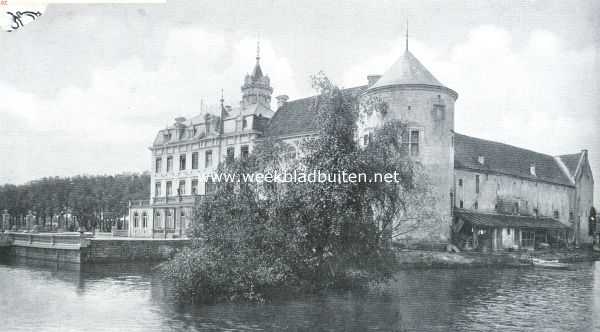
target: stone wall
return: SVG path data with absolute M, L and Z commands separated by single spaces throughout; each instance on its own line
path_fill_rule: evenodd
M 80 250 L 76 249 L 66 249 L 50 248 L 38 247 L 16 246 L 10 246 L 9 255 L 15 257 L 20 257 L 43 261 L 49 261 L 63 263 L 73 263 L 77 264 L 80 263 Z
M 573 187 L 523 179 L 509 175 L 493 174 L 461 169 L 456 169 L 455 174 L 455 206 L 460 208 L 462 203 L 462 209 L 477 210 L 484 212 L 496 212 L 497 204 L 512 206 L 518 204 L 518 213 L 525 215 L 535 215 L 535 208 L 540 216 L 554 217 L 554 212 L 558 212 L 558 220 L 564 224 L 570 226 L 571 198 L 574 191 Z M 479 175 L 479 193 L 476 189 L 476 179 Z
M 190 240 L 175 239 L 171 240 L 135 239 L 137 240 L 126 239 L 91 239 L 88 246 L 81 249 L 81 263 L 88 263 L 122 262 L 133 261 L 156 261 L 168 259 L 174 255 L 176 251 L 191 244 Z

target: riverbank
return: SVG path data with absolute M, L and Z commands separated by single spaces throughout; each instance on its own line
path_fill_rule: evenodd
M 516 267 L 527 266 L 523 262 L 533 257 L 548 260 L 557 260 L 561 262 L 576 262 L 600 260 L 600 253 L 594 252 L 588 248 L 580 248 L 582 249 L 548 250 L 541 250 L 533 252 L 495 252 L 491 253 L 465 252 L 455 253 L 436 251 L 417 250 L 401 249 L 397 251 L 398 262 L 401 269 L 428 268 L 457 268 L 480 267 L 492 266 L 499 267 Z

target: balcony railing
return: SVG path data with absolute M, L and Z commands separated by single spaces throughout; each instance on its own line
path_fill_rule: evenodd
M 151 200 L 154 205 L 179 204 L 192 204 L 196 203 L 198 199 L 200 199 L 201 195 L 179 195 L 177 196 L 155 197 Z

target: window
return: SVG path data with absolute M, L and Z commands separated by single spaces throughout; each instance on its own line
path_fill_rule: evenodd
M 293 146 L 289 146 L 289 148 L 287 148 L 285 153 L 284 155 L 286 160 L 292 160 L 296 158 L 296 148 Z
M 417 156 L 419 153 L 419 131 L 417 130 L 411 130 L 410 133 L 410 152 L 411 156 Z
M 369 135 L 367 134 L 366 133 L 363 137 L 363 145 L 367 146 L 369 142 Z
M 161 223 L 162 224 L 160 211 L 156 211 L 155 218 L 156 219 L 155 228 L 160 228 L 162 227 Z
M 212 150 L 209 150 L 205 152 L 205 167 L 211 167 L 212 165 Z
M 159 197 L 161 194 L 161 182 L 156 182 L 155 185 L 155 191 L 154 195 L 155 197 Z
M 185 195 L 185 187 L 186 181 L 184 180 L 180 180 L 179 183 L 178 191 L 178 195 Z
M 535 232 L 533 231 L 522 231 L 521 240 L 521 246 L 524 247 L 534 247 L 535 241 Z
M 155 172 L 157 173 L 161 172 L 162 164 L 161 166 L 162 162 L 162 158 L 158 157 L 157 159 L 156 157 L 155 164 Z
M 185 170 L 186 168 L 186 154 L 183 154 L 179 156 L 179 170 Z
M 166 223 L 165 228 L 173 229 L 174 227 L 173 216 L 170 208 L 169 210 L 168 208 L 166 218 Z
M 166 195 L 167 197 L 172 195 L 172 183 L 171 181 L 167 181 L 166 186 Z
M 478 201 L 475 201 L 474 204 L 474 209 L 477 210 L 478 208 Z
M 513 214 L 519 214 L 519 203 L 517 202 L 515 202 L 513 206 Z
M 511 229 L 509 228 L 507 228 L 507 235 L 511 235 Z
M 462 209 L 464 205 L 463 200 L 460 200 L 459 203 L 459 207 Z
M 476 185 L 475 192 L 478 194 L 480 191 L 480 176 L 478 175 L 476 175 L 475 179 Z
M 205 192 L 208 194 L 214 192 L 215 188 L 214 184 L 212 180 L 212 178 L 208 178 L 205 184 Z
M 197 128 L 195 125 L 192 130 L 192 136 L 196 136 L 197 134 Z
M 193 179 L 191 185 L 191 191 L 192 195 L 197 195 L 198 193 L 198 181 L 197 179 Z
M 192 155 L 192 169 L 198 169 L 198 152 L 193 152 Z
M 559 211 L 557 210 L 556 209 L 553 213 L 553 215 L 555 219 L 559 219 L 560 215 L 559 216 Z
M 249 152 L 249 147 L 246 145 L 245 145 L 241 147 L 241 158 L 244 159 L 248 158 Z
M 444 120 L 445 118 L 445 106 L 440 104 L 434 104 L 433 107 L 434 112 L 436 120 Z
M 226 161 L 229 162 L 230 162 L 234 161 L 235 155 L 235 148 L 233 147 L 229 147 L 227 148 L 226 157 Z
M 247 127 L 247 120 L 245 117 L 242 121 L 242 129 L 246 129 Z
M 173 165 L 173 160 L 172 156 L 168 156 L 167 159 L 167 172 L 168 172 L 172 171 Z
M 147 228 L 147 225 L 148 217 L 146 212 L 144 212 L 142 216 L 142 226 L 143 228 Z
M 463 179 L 459 179 L 458 182 L 458 186 L 461 187 L 463 186 Z
M 139 223 L 139 216 L 137 212 L 134 215 L 134 227 L 137 228 Z

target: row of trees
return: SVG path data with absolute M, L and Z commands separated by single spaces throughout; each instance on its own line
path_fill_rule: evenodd
M 101 216 L 110 214 L 120 216 L 127 215 L 128 200 L 148 199 L 149 195 L 150 174 L 145 173 L 139 174 L 99 175 L 94 176 L 56 177 L 43 178 L 21 185 L 6 184 L 0 187 L 0 213 L 6 209 L 13 219 L 20 220 L 30 212 L 35 216 L 37 224 L 45 225 L 46 221 L 58 216 L 74 216 L 84 227 L 88 228 L 103 222 Z M 99 225 L 105 229 L 111 225 Z
M 265 300 L 277 294 L 289 294 L 319 291 L 328 289 L 364 286 L 370 282 L 386 280 L 393 274 L 396 259 L 390 244 L 394 233 L 399 226 L 398 220 L 410 220 L 411 211 L 418 209 L 421 214 L 432 200 L 431 191 L 421 166 L 403 153 L 400 138 L 407 127 L 400 122 L 391 122 L 375 133 L 367 147 L 362 147 L 356 142 L 357 122 L 362 111 L 357 96 L 351 95 L 333 85 L 323 74 L 314 77 L 314 84 L 320 93 L 314 105 L 320 132 L 319 136 L 302 144 L 298 159 L 286 160 L 286 152 L 289 148 L 285 142 L 268 139 L 258 144 L 249 158 L 220 165 L 220 172 L 239 174 L 273 173 L 285 170 L 303 172 L 319 171 L 331 174 L 352 173 L 357 174 L 398 173 L 397 182 L 358 182 L 272 183 L 266 182 L 218 183 L 215 191 L 203 198 L 197 207 L 192 238 L 196 240 L 193 249 L 184 250 L 163 268 L 180 296 L 191 301 L 248 300 Z M 375 111 L 381 112 L 386 107 L 374 107 L 379 103 L 371 103 Z

